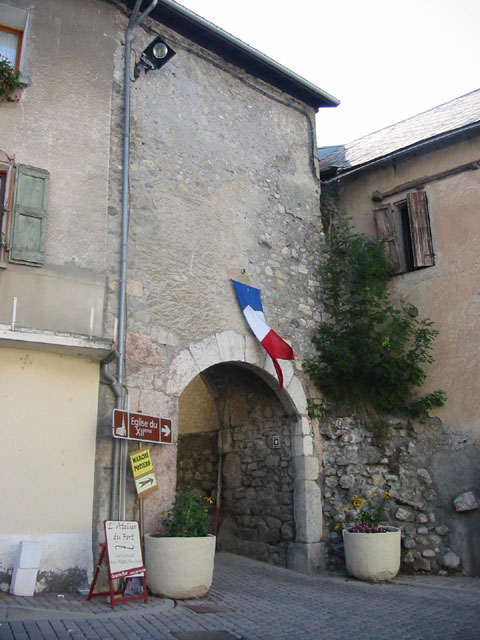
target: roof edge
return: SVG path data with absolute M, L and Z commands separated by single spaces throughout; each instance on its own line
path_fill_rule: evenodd
M 340 101 L 328 93 L 239 39 L 173 0 L 159 0 L 157 6 L 149 16 L 154 19 L 204 47 L 224 57 L 254 75 L 313 107 L 317 110 L 322 107 L 335 107 L 339 105 Z M 124 0 L 129 8 L 133 4 L 132 0 Z
M 476 122 L 420 141 L 396 150 L 392 152 L 351 168 L 337 168 L 337 173 L 332 177 L 323 182 L 328 183 L 345 178 L 375 166 L 379 166 L 391 160 L 408 154 L 415 150 L 425 150 L 430 146 L 440 143 L 448 143 L 449 140 L 457 137 L 459 138 L 471 132 L 480 132 L 480 122 Z M 323 168 L 322 172 L 330 170 L 336 167 L 332 166 Z

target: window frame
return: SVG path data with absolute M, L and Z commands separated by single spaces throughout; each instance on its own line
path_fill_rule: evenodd
M 419 190 L 406 193 L 404 198 L 393 203 L 385 203 L 373 210 L 375 227 L 377 235 L 383 242 L 395 275 L 417 271 L 435 265 L 435 260 L 427 195 L 424 190 Z
M 13 64 L 15 70 L 20 70 L 20 65 L 22 54 L 22 47 L 23 43 L 24 31 L 22 30 L 11 27 L 0 22 L 0 31 L 16 34 L 18 38 L 14 66 Z
M 10 5 L 7 5 L 0 1 L 0 28 L 8 32 L 19 33 L 21 36 L 17 44 L 17 58 L 15 67 L 20 73 L 20 81 L 25 85 L 29 83 L 28 76 L 28 72 L 27 49 L 26 45 L 30 27 L 30 15 L 28 10 Z

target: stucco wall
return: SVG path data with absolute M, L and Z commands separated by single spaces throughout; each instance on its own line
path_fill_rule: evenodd
M 0 472 L 1 486 L 9 489 L 2 492 L 2 523 L 0 531 L 0 589 L 9 588 L 8 575 L 13 565 L 18 542 L 25 539 L 42 542 L 41 573 L 37 589 L 49 586 L 53 576 L 65 588 L 72 576 L 85 582 L 92 569 L 91 528 L 95 441 L 99 371 L 98 364 L 84 359 L 17 349 L 2 349 L 0 361 L 0 386 L 2 390 L 2 402 L 0 408 L 0 426 L 2 441 Z
M 435 266 L 400 275 L 394 276 L 392 283 L 395 295 L 406 299 L 418 308 L 419 317 L 431 317 L 440 333 L 435 342 L 433 352 L 435 363 L 426 367 L 428 377 L 423 389 L 427 392 L 439 388 L 445 390 L 448 400 L 445 406 L 435 412 L 450 428 L 463 430 L 478 439 L 480 435 L 477 402 L 477 381 L 480 375 L 480 361 L 477 354 L 477 338 L 480 328 L 480 301 L 478 293 L 478 277 L 480 262 L 480 236 L 477 223 L 480 186 L 478 171 L 470 170 L 425 185 L 428 201 L 435 259 Z M 480 141 L 478 137 L 376 170 L 366 171 L 343 181 L 341 204 L 353 218 L 356 227 L 369 235 L 375 235 L 371 195 L 374 190 L 385 191 L 408 181 L 440 172 L 480 158 Z M 390 196 L 383 201 L 394 203 L 405 198 L 405 192 Z
M 3 0 L 8 4 L 28 11 L 29 19 L 25 47 L 25 60 L 28 84 L 20 93 L 20 103 L 0 104 L 0 149 L 18 162 L 50 171 L 49 197 L 46 225 L 45 266 L 40 268 L 9 264 L 6 269 L 0 269 L 0 297 L 9 303 L 1 306 L 0 322 L 9 322 L 11 318 L 11 301 L 14 296 L 18 298 L 18 322 L 26 326 L 83 333 L 89 333 L 91 308 L 94 308 L 94 335 L 101 334 L 105 278 L 106 228 L 113 43 L 111 36 L 115 13 L 112 6 L 92 0 L 45 0 L 33 3 L 26 0 Z

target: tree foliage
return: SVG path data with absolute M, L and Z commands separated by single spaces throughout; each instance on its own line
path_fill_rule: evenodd
M 305 363 L 305 369 L 315 384 L 328 400 L 345 403 L 358 407 L 368 407 L 379 413 L 399 413 L 416 416 L 433 407 L 443 406 L 446 394 L 440 390 L 419 397 L 415 393 L 427 377 L 421 365 L 433 362 L 431 354 L 432 343 L 438 333 L 430 319 L 418 320 L 412 312 L 412 306 L 405 303 L 396 306 L 392 303 L 389 288 L 391 270 L 382 243 L 355 232 L 347 218 L 340 216 L 338 222 L 329 226 L 326 259 L 321 270 L 324 303 L 330 318 L 318 325 L 313 341 L 317 355 Z

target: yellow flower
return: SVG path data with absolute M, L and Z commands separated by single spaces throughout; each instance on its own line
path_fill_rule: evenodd
M 338 521 L 335 525 L 335 529 L 338 530 L 341 526 L 341 525 Z
M 385 491 L 383 497 L 385 500 L 389 499 L 391 495 L 390 492 L 391 491 Z
M 362 502 L 361 501 L 360 499 L 355 499 L 357 500 L 353 500 L 353 505 L 355 508 L 359 508 L 360 507 Z
M 160 512 L 160 515 L 164 515 L 167 511 L 168 510 L 164 509 Z
M 210 504 L 213 504 L 213 499 L 211 497 L 207 497 L 207 496 L 203 498 Z
M 371 495 L 371 497 L 375 497 L 379 494 L 376 492 L 377 491 L 373 492 L 369 495 Z

